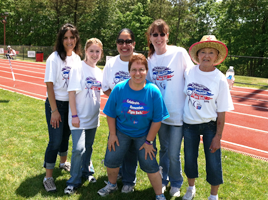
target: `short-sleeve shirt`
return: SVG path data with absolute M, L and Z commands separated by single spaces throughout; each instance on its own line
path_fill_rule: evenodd
M 61 101 L 69 101 L 68 93 L 67 90 L 69 82 L 69 73 L 72 67 L 76 66 L 77 65 L 81 65 L 81 60 L 79 56 L 73 52 L 71 56 L 66 56 L 66 60 L 62 61 L 60 57 L 56 51 L 55 50 L 48 58 L 46 62 L 46 64 L 45 77 L 44 82 L 52 82 L 55 95 L 55 99 Z
M 103 111 L 107 116 L 111 117 L 116 119 L 116 128 L 121 132 L 132 137 L 141 137 L 147 135 L 150 128 L 152 122 L 159 122 L 169 117 L 169 115 L 163 100 L 160 90 L 154 84 L 147 80 L 144 88 L 138 91 L 132 90 L 129 86 L 129 80 L 125 80 L 125 81 L 118 83 L 114 88 L 111 93 Z
M 217 117 L 217 112 L 224 112 L 229 111 L 234 109 L 233 103 L 226 78 L 216 67 L 214 71 L 208 72 L 204 72 L 199 69 L 199 65 L 197 65 L 192 68 L 185 70 L 185 82 L 184 93 L 187 95 L 184 106 L 183 122 L 190 124 L 195 124 L 206 123 L 212 121 L 216 121 Z

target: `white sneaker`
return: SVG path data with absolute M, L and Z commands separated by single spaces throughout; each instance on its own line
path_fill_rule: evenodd
M 162 191 L 163 195 L 166 190 L 166 185 L 162 184 Z
M 162 195 L 156 196 L 156 200 L 166 200 L 165 196 L 163 195 L 165 194 L 160 194 Z
M 208 200 L 218 200 L 218 195 L 215 197 L 209 196 Z
M 121 192 L 124 193 L 129 193 L 134 191 L 134 186 L 128 185 L 124 185 L 122 188 Z
M 111 193 L 117 190 L 118 190 L 117 183 L 114 187 L 111 185 L 112 184 L 108 182 L 108 183 L 104 188 L 100 189 L 97 193 L 101 196 L 103 197 L 106 196 Z
M 67 194 L 72 195 L 74 192 L 75 194 L 76 188 L 73 186 L 68 186 L 64 189 L 64 193 Z
M 96 179 L 94 176 L 90 175 L 89 177 L 88 175 L 88 181 L 91 183 L 96 183 L 97 180 Z
M 180 195 L 180 188 L 176 187 L 171 187 L 170 191 L 170 195 L 172 196 L 179 197 Z
M 185 200 L 192 200 L 194 198 L 196 191 L 195 186 L 193 189 L 189 189 L 189 186 L 185 195 L 184 195 L 182 199 Z
M 43 183 L 44 186 L 47 192 L 56 192 L 56 188 L 53 177 L 48 177 L 50 178 L 44 178 Z

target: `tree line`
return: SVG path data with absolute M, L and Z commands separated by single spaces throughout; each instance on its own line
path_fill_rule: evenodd
M 169 24 L 170 28 L 169 44 L 174 45 L 181 46 L 187 49 L 194 43 L 200 41 L 203 35 L 210 34 L 216 35 L 218 39 L 226 44 L 229 50 L 229 57 L 220 67 L 222 71 L 227 70 L 227 66 L 234 66 L 237 74 L 244 75 L 268 78 L 268 1 L 266 0 L 194 0 L 6 0 L 0 2 L 0 13 L 9 12 L 7 19 L 6 30 L 6 43 L 13 45 L 53 46 L 55 41 L 56 35 L 59 29 L 63 24 L 68 22 L 77 26 L 83 45 L 88 38 L 95 37 L 99 38 L 103 43 L 105 49 L 116 49 L 115 41 L 117 34 L 121 29 L 126 27 L 131 29 L 134 33 L 136 37 L 136 51 L 147 51 L 147 42 L 145 37 L 145 33 L 150 24 L 156 19 L 162 18 Z M 4 41 L 3 24 L 0 24 L 2 26 L 0 30 L 0 43 Z

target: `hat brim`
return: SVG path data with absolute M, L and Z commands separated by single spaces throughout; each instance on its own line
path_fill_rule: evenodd
M 223 62 L 227 56 L 228 54 L 228 49 L 225 44 L 219 41 L 201 41 L 203 42 L 198 42 L 193 44 L 190 48 L 189 50 L 189 54 L 191 58 L 195 63 L 199 64 L 199 60 L 197 54 L 197 53 L 200 49 L 207 48 L 213 48 L 219 51 L 218 57 L 216 61 L 215 59 L 214 65 L 217 65 Z

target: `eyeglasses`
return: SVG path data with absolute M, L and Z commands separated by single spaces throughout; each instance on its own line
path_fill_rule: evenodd
M 163 37 L 167 34 L 163 33 L 159 33 L 161 34 L 155 33 L 154 34 L 150 34 L 154 37 L 158 37 L 159 34 L 161 37 Z
M 141 69 L 136 70 L 138 69 L 131 69 L 130 72 L 136 74 L 137 72 L 142 73 L 143 73 L 147 70 L 145 68 L 141 68 Z
M 125 40 L 121 39 L 117 39 L 117 44 L 120 45 L 124 45 L 122 44 L 126 43 L 126 45 L 131 45 L 132 44 L 132 40 L 128 39 Z

